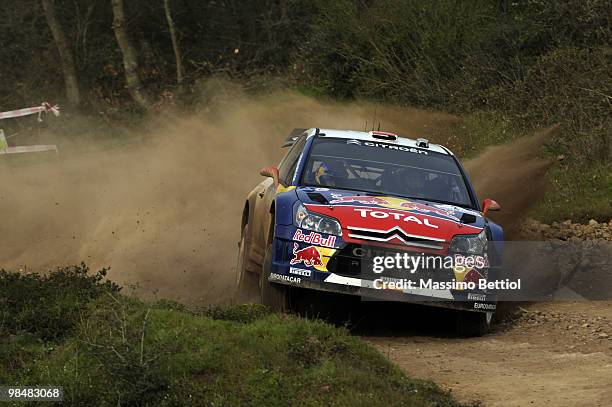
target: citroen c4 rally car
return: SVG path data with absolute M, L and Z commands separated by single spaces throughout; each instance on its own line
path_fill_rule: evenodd
M 482 335 L 488 330 L 496 304 L 494 292 L 474 283 L 490 277 L 495 266 L 490 259 L 499 255 L 493 243 L 503 241 L 503 229 L 486 217 L 488 211 L 498 210 L 500 205 L 489 199 L 480 204 L 463 168 L 455 156 L 445 147 L 429 143 L 425 138 L 415 140 L 380 131 L 363 132 L 312 128 L 293 130 L 282 147 L 290 147 L 278 167 L 265 167 L 260 173 L 267 178 L 253 189 L 246 200 L 242 217 L 237 269 L 238 289 L 245 296 L 259 295 L 263 303 L 279 311 L 291 308 L 292 292 L 314 290 L 354 295 L 381 300 L 411 302 L 456 309 L 459 332 L 468 335 Z M 480 256 L 484 261 L 479 264 L 441 266 L 442 261 L 425 268 L 423 262 L 409 270 L 395 267 L 383 268 L 383 261 L 401 260 L 402 256 L 436 259 Z M 473 286 L 465 286 L 472 280 Z

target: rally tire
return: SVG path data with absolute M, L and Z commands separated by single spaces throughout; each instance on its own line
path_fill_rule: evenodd
M 488 312 L 484 313 L 482 312 L 462 311 L 457 314 L 456 326 L 457 332 L 460 336 L 469 337 L 479 337 L 485 335 L 490 331 L 491 327 L 493 312 Z
M 290 309 L 290 287 L 276 283 L 272 283 L 268 280 L 271 273 L 272 255 L 272 244 L 270 243 L 267 248 L 262 269 L 260 284 L 261 286 L 261 303 L 276 312 L 288 312 Z
M 237 297 L 237 302 L 246 303 L 257 302 L 259 298 L 260 287 L 259 286 L 259 276 L 255 273 L 250 272 L 246 269 L 248 252 L 249 247 L 248 242 L 248 237 L 249 227 L 247 223 L 243 228 L 239 245 L 236 269 Z

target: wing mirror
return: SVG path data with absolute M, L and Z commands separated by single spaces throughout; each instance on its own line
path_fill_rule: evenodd
M 269 167 L 265 167 L 260 171 L 260 175 L 267 177 L 271 177 L 274 181 L 274 187 L 278 186 L 279 182 L 279 170 L 277 167 L 271 166 L 267 166 Z
M 488 198 L 483 200 L 482 207 L 483 214 L 486 218 L 488 216 L 488 212 L 493 211 L 498 211 L 502 208 L 501 207 L 497 202 L 491 199 Z

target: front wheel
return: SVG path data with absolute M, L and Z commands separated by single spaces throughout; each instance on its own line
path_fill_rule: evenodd
M 274 311 L 279 312 L 285 312 L 290 310 L 290 287 L 280 284 L 270 283 L 269 278 L 271 273 L 272 257 L 272 244 L 270 243 L 267 247 L 262 270 L 260 282 L 261 290 L 261 303 L 269 307 Z
M 462 336 L 471 337 L 479 337 L 485 335 L 490 331 L 492 322 L 493 312 L 488 312 L 484 313 L 480 312 L 463 311 L 458 313 L 457 318 L 457 333 Z

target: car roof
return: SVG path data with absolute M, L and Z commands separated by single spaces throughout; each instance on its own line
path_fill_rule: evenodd
M 417 140 L 403 137 L 402 137 L 394 133 L 389 133 L 373 131 L 368 132 L 348 130 L 324 129 L 311 128 L 306 131 L 309 137 L 320 136 L 345 139 L 351 139 L 368 142 L 394 144 L 414 148 L 418 148 L 426 151 L 430 151 L 447 155 L 453 155 L 453 153 L 445 147 L 437 144 L 429 144 L 427 148 L 420 147 Z M 376 137 L 379 134 L 391 134 L 397 136 L 397 139 L 383 139 Z

